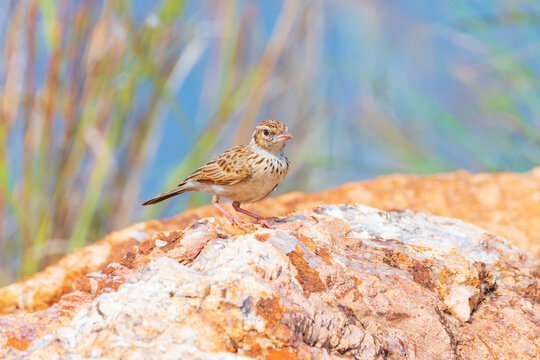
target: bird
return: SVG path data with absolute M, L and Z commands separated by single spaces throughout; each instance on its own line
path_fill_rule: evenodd
M 219 202 L 222 197 L 232 200 L 232 206 L 238 212 L 254 218 L 258 224 L 265 228 L 273 229 L 272 225 L 262 216 L 242 208 L 241 204 L 258 202 L 270 196 L 287 175 L 289 168 L 289 161 L 283 152 L 287 142 L 293 138 L 285 124 L 275 120 L 266 120 L 261 122 L 255 127 L 249 144 L 237 146 L 229 149 L 214 160 L 209 162 L 195 171 L 173 189 L 157 196 L 143 203 L 143 206 L 155 204 L 185 192 L 200 191 L 212 194 L 212 205 L 226 216 L 228 220 L 247 231 L 242 221 L 224 209 Z

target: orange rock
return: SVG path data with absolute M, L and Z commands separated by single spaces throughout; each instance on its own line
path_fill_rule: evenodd
M 540 259 L 540 167 L 526 173 L 493 173 L 471 174 L 464 171 L 431 176 L 399 175 L 384 176 L 371 181 L 346 184 L 340 187 L 314 194 L 290 193 L 249 206 L 254 211 L 266 216 L 284 215 L 293 211 L 310 208 L 322 204 L 359 203 L 385 210 L 405 208 L 460 219 L 479 226 L 493 233 L 504 237 L 516 245 L 530 251 Z M 180 230 L 202 218 L 221 215 L 209 205 L 195 209 L 191 209 L 171 219 L 150 221 L 133 225 L 126 229 L 112 233 L 96 243 L 75 251 L 36 275 L 0 289 L 0 314 L 35 311 L 49 307 L 73 287 L 80 276 L 105 268 L 111 262 L 125 261 L 133 263 L 133 259 L 123 259 L 133 246 L 143 242 L 157 232 L 168 232 Z M 144 246 L 154 247 L 153 243 L 143 243 Z
M 27 358 L 84 357 L 116 359 L 135 358 L 172 358 L 201 359 L 234 356 L 257 359 L 379 358 L 383 355 L 395 359 L 474 359 L 495 358 L 538 359 L 540 355 L 537 318 L 540 308 L 538 298 L 540 261 L 501 238 L 462 221 L 409 211 L 381 211 L 357 204 L 335 206 L 323 205 L 280 219 L 275 230 L 257 228 L 252 234 L 238 233 L 222 220 L 205 219 L 181 232 L 155 233 L 145 239 L 147 246 L 133 246 L 127 253 L 128 261 L 112 262 L 102 270 L 86 275 L 78 282 L 80 290 L 65 294 L 58 303 L 43 311 L 0 316 L 0 358 L 21 359 Z
M 6 345 L 7 347 L 11 347 L 16 349 L 17 350 L 27 350 L 29 343 L 22 339 L 16 337 L 8 336 L 7 338 Z
M 298 245 L 296 250 L 290 252 L 288 255 L 292 264 L 296 269 L 297 273 L 296 278 L 304 291 L 308 292 L 307 297 L 312 292 L 319 292 L 325 290 L 325 287 L 318 274 L 316 270 L 309 266 L 309 264 L 304 257 L 302 249 Z

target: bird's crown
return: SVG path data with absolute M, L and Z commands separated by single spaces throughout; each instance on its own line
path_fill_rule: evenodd
M 281 122 L 274 120 L 265 120 L 260 123 L 259 123 L 255 129 L 254 130 L 268 128 L 266 129 L 270 130 L 276 134 L 280 134 L 284 132 L 288 131 L 288 129 L 286 125 Z

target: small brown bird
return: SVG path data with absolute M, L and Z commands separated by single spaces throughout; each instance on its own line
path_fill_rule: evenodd
M 264 199 L 270 195 L 286 176 L 289 168 L 289 162 L 283 153 L 287 141 L 293 138 L 289 133 L 287 126 L 280 122 L 272 120 L 267 120 L 260 123 L 254 130 L 251 142 L 247 145 L 237 146 L 226 151 L 215 160 L 208 163 L 197 170 L 187 178 L 174 189 L 146 201 L 141 205 L 148 205 L 157 203 L 174 196 L 191 191 L 202 191 L 213 195 L 212 205 L 220 211 L 231 221 L 243 229 L 245 229 L 241 221 L 225 210 L 219 203 L 220 197 L 227 198 L 233 200 L 233 207 L 236 211 L 255 218 L 259 224 L 267 228 L 272 228 L 265 218 L 240 207 L 241 203 L 253 203 Z

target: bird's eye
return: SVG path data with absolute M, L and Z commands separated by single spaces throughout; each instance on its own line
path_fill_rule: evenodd
M 265 136 L 269 136 L 270 133 L 269 130 L 265 129 L 264 131 L 263 129 L 263 135 Z

